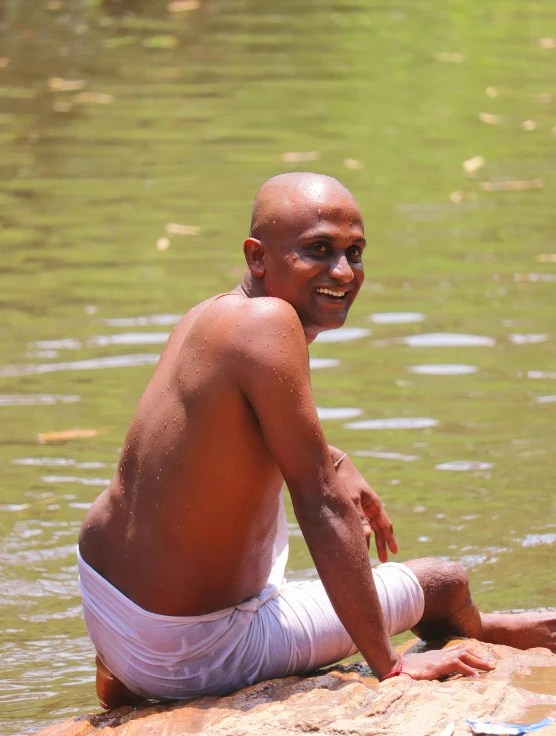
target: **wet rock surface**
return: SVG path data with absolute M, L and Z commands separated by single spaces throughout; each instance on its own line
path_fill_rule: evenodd
M 51 725 L 40 732 L 40 736 L 129 736 L 133 734 L 149 736 L 178 736 L 201 733 L 207 736 L 287 736 L 314 732 L 326 736 L 383 734 L 389 736 L 441 736 L 452 723 L 455 727 L 455 736 L 471 733 L 465 718 L 494 719 L 528 724 L 549 716 L 556 717 L 556 656 L 546 649 L 538 648 L 523 652 L 509 647 L 471 642 L 477 653 L 490 653 L 497 661 L 497 669 L 473 679 L 455 676 L 442 682 L 415 681 L 403 676 L 379 683 L 364 665 L 339 666 L 309 677 L 292 677 L 260 683 L 223 698 L 209 697 L 163 705 L 148 705 L 137 708 L 123 707 L 99 714 L 89 714 Z M 540 736 L 556 736 L 556 723 L 539 731 Z

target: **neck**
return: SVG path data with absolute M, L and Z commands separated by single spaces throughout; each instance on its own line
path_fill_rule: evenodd
M 263 281 L 253 276 L 249 269 L 247 269 L 242 280 L 242 281 L 234 291 L 242 292 L 249 298 L 265 297 L 269 296 L 265 288 Z M 307 345 L 311 344 L 316 338 L 319 331 L 314 327 L 308 327 L 301 322 Z

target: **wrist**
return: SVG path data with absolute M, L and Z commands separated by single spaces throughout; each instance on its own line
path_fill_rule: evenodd
M 402 654 L 399 654 L 398 657 L 399 658 L 396 666 L 388 673 L 380 678 L 378 678 L 382 681 L 402 675 L 406 675 L 412 679 L 415 678 L 409 673 L 403 671 L 403 658 Z

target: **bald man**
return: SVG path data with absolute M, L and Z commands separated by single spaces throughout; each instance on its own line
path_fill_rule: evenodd
M 446 651 L 398 656 L 389 641 L 392 634 L 411 629 L 423 638 L 466 636 L 522 647 L 556 645 L 555 615 L 481 615 L 471 601 L 466 574 L 459 564 L 426 559 L 400 564 L 387 562 L 389 552 L 398 552 L 392 526 L 379 499 L 344 453 L 326 444 L 311 393 L 307 347 L 320 332 L 341 327 L 363 282 L 364 227 L 356 200 L 335 178 L 298 172 L 271 178 L 257 193 L 249 236 L 243 245 L 247 266 L 241 286 L 194 306 L 175 327 L 132 420 L 114 477 L 86 515 L 79 539 L 79 569 L 86 625 L 98 653 L 97 693 L 106 708 L 147 697 L 165 700 L 226 693 L 264 679 L 307 672 L 360 651 L 379 679 L 405 674 L 417 679 L 431 679 L 454 672 L 470 676 L 494 666 L 461 645 Z M 285 481 L 296 517 L 319 574 L 319 581 L 284 584 L 288 534 L 280 489 Z M 381 565 L 371 572 L 367 544 L 372 528 Z

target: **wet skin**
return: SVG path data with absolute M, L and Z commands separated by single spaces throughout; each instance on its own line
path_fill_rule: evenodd
M 398 550 L 390 522 L 379 499 L 347 457 L 335 471 L 332 461 L 343 453 L 327 446 L 311 394 L 307 345 L 323 330 L 341 327 L 364 280 L 362 256 L 365 245 L 362 217 L 353 196 L 333 179 L 304 174 L 275 177 L 261 188 L 255 204 L 251 233 L 244 246 L 247 268 L 242 284 L 230 294 L 208 300 L 190 310 L 175 327 L 132 420 L 114 478 L 86 515 L 78 543 L 84 560 L 137 605 L 154 613 L 183 616 L 199 615 L 227 608 L 261 592 L 270 571 L 280 487 L 285 479 L 297 518 L 320 576 L 338 616 L 377 675 L 382 676 L 395 668 L 398 660 L 386 631 L 369 565 L 366 539 L 372 526 L 380 559 Z M 469 674 L 493 666 L 463 649 L 457 657 L 440 652 L 406 657 L 404 669 L 417 677 L 431 678 L 454 671 Z M 458 632 L 480 634 L 480 619 L 468 596 L 457 611 Z M 427 572 L 417 566 L 416 573 L 425 589 Z M 439 597 L 449 606 L 445 588 Z

